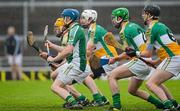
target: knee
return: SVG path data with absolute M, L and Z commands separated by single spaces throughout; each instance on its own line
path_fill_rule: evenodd
M 51 87 L 51 91 L 56 92 L 57 86 L 54 84 L 52 84 Z
M 148 80 L 145 84 L 148 89 L 153 89 L 153 87 L 155 84 L 149 81 Z
M 108 75 L 107 77 L 108 81 L 116 80 L 115 79 L 115 77 L 111 75 Z
M 130 88 L 129 87 L 128 91 L 130 94 L 136 96 L 136 94 L 137 90 Z

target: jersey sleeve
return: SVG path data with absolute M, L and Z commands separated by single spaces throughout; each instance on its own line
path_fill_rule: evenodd
M 79 26 L 75 27 L 74 29 L 70 30 L 68 42 L 68 43 L 66 44 L 75 46 L 77 42 L 80 38 L 80 34 L 82 33 L 78 33 L 79 29 Z

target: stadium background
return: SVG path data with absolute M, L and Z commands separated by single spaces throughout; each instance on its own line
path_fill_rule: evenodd
M 38 43 L 42 46 L 43 33 L 44 27 L 47 23 L 49 26 L 49 30 L 48 39 L 54 42 L 58 43 L 58 39 L 53 34 L 53 23 L 55 22 L 56 18 L 60 16 L 60 12 L 65 8 L 76 8 L 81 11 L 84 9 L 91 8 L 97 10 L 98 14 L 98 18 L 97 23 L 103 26 L 117 35 L 119 31 L 112 27 L 111 20 L 111 12 L 114 8 L 123 6 L 128 8 L 130 12 L 130 16 L 133 21 L 138 23 L 143 26 L 141 15 L 142 10 L 145 4 L 152 2 L 156 4 L 160 5 L 162 11 L 161 16 L 161 21 L 168 25 L 172 30 L 179 41 L 180 39 L 180 0 L 156 0 L 152 1 L 148 0 L 0 0 L 0 79 L 3 81 L 10 78 L 9 73 L 10 69 L 7 63 L 7 60 L 4 54 L 4 41 L 6 37 L 6 31 L 8 26 L 12 25 L 16 27 L 16 33 L 20 36 L 23 43 L 23 69 L 27 76 L 23 76 L 24 80 L 26 80 L 38 78 L 45 79 L 49 77 L 48 74 L 49 69 L 47 63 L 38 57 L 36 52 L 31 48 L 27 46 L 26 37 L 27 31 L 29 30 L 33 31 L 36 37 L 37 37 Z

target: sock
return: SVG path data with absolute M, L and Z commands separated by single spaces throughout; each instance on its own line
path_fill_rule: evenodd
M 98 101 L 98 103 L 102 101 L 101 95 L 98 93 L 94 94 L 93 93 L 93 98 L 97 103 Z
M 173 99 L 170 100 L 175 107 L 179 106 L 178 105 L 177 101 Z
M 76 99 L 83 101 L 87 98 L 83 95 L 80 96 Z
M 163 103 L 158 99 L 157 99 L 150 95 L 147 100 L 149 102 L 153 104 L 158 108 L 159 108 L 163 109 L 164 107 Z
M 70 95 L 66 97 L 66 100 L 67 102 L 73 104 L 71 105 L 77 104 L 77 102 L 73 96 L 71 95 Z
M 101 96 L 103 102 L 106 102 L 107 100 L 108 99 L 104 96 Z
M 118 109 L 121 109 L 121 107 L 120 94 L 118 93 L 116 94 L 115 94 L 112 96 L 113 100 L 113 106 Z
M 166 100 L 163 102 L 164 106 L 165 109 L 169 109 L 173 107 L 173 102 L 172 104 L 171 100 Z

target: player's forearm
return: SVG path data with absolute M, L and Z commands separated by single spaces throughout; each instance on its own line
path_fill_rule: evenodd
M 59 61 L 65 58 L 70 54 L 71 54 L 71 52 L 63 50 L 60 54 L 59 52 L 58 55 L 52 60 L 55 62 Z
M 148 50 L 144 50 L 146 51 L 142 51 L 140 54 L 141 57 L 145 57 L 148 58 L 152 56 L 152 51 Z
M 63 46 L 59 46 L 55 44 L 52 44 L 51 47 L 53 49 L 57 51 L 57 52 L 61 52 L 64 48 Z
M 124 51 L 123 53 L 116 57 L 115 56 L 116 61 L 120 61 L 124 59 L 129 59 L 129 58 Z

